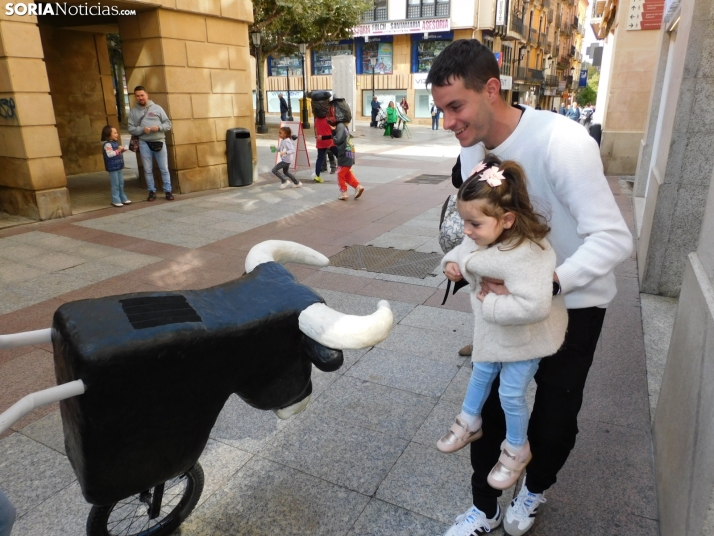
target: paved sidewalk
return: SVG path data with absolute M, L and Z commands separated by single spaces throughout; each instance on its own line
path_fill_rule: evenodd
M 437 273 L 418 279 L 329 267 L 322 269 L 289 264 L 297 279 L 317 290 L 331 307 L 352 315 L 373 313 L 380 298 L 390 300 L 397 323 L 388 339 L 372 349 L 345 352 L 345 365 L 335 373 L 313 372 L 314 395 L 306 411 L 286 421 L 254 409 L 233 396 L 223 409 L 201 460 L 207 480 L 200 504 L 176 535 L 440 535 L 471 502 L 468 451 L 448 456 L 436 451 L 435 443 L 457 414 L 471 372 L 467 361 L 455 353 L 471 339 L 472 324 L 467 296 L 460 292 L 441 307 L 445 277 Z M 143 203 L 0 231 L 0 334 L 49 327 L 55 308 L 67 301 L 122 293 L 203 288 L 234 279 L 242 273 L 245 256 L 253 245 L 267 239 L 295 240 L 330 256 L 356 244 L 438 252 L 436 238 L 440 206 L 453 189 L 449 179 L 435 185 L 404 182 L 420 174 L 449 174 L 459 148 L 449 133 L 412 126 L 413 139 L 383 139 L 380 131 L 363 127 L 358 130 L 356 177 L 368 188 L 360 200 L 338 201 L 334 174 L 323 184 L 309 183 L 309 170 L 298 173 L 305 188 L 280 190 L 272 175 L 271 139 L 258 139 L 260 181 L 250 187 L 176 196 L 175 202 Z M 649 405 L 635 258 L 617 268 L 619 294 L 608 311 L 581 414 L 579 441 L 530 534 L 537 535 L 657 535 L 658 530 L 651 448 Z M 17 506 L 19 518 L 12 536 L 82 535 L 89 510 L 65 455 L 57 404 L 34 411 L 0 438 L 0 486 Z M 26 394 L 55 384 L 50 345 L 0 352 L 0 409 L 4 409 Z M 625 217 L 632 221 L 631 200 L 615 178 L 610 183 Z M 504 508 L 514 493 L 510 489 L 503 497 Z

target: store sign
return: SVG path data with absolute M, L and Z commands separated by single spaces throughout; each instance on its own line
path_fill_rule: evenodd
M 377 22 L 373 23 L 360 25 L 353 28 L 353 37 L 408 34 L 450 31 L 450 18 L 442 18 L 440 19 L 415 19 L 396 21 Z
M 587 86 L 588 74 L 588 70 L 586 69 L 581 69 L 579 77 L 579 86 L 577 87 L 585 87 Z
M 513 89 L 512 88 L 512 77 L 508 75 L 500 75 L 501 89 L 505 91 Z
M 496 20 L 495 24 L 502 26 L 506 24 L 506 20 L 507 0 L 497 0 L 496 7 Z
M 413 76 L 413 80 L 412 87 L 416 89 L 420 89 L 425 88 L 428 72 L 423 73 L 415 73 L 411 76 Z

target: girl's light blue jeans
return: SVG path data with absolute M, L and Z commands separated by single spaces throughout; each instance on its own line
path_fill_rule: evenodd
M 512 362 L 474 362 L 471 378 L 462 407 L 464 412 L 471 415 L 480 415 L 484 404 L 491 390 L 491 385 L 500 371 L 500 380 L 499 395 L 502 407 L 505 413 L 508 443 L 514 447 L 519 447 L 525 444 L 527 437 L 529 414 L 525 396 L 528 385 L 538 369 L 540 358 L 531 360 Z
M 156 191 L 153 173 L 153 158 L 156 158 L 157 164 L 160 170 L 163 184 L 163 192 L 172 192 L 171 181 L 168 166 L 168 159 L 167 146 L 165 140 L 160 140 L 164 142 L 161 151 L 155 152 L 151 150 L 146 142 L 140 139 L 139 144 L 140 154 L 148 191 Z
M 13 505 L 0 489 L 0 536 L 9 536 L 14 523 L 16 519 L 16 511 Z
M 111 187 L 111 191 L 112 203 L 122 203 L 126 201 L 127 197 L 124 191 L 124 187 L 123 170 L 117 170 L 108 172 L 110 177 Z

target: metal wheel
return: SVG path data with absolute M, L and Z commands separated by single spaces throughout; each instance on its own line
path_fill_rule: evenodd
M 187 518 L 195 507 L 203 490 L 204 474 L 198 462 L 194 467 L 184 474 L 168 481 L 161 485 L 108 506 L 92 507 L 87 522 L 87 536 L 168 536 Z

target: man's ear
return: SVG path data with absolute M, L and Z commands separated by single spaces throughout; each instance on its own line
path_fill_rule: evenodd
M 515 222 L 515 215 L 511 212 L 506 212 L 502 217 L 502 223 L 504 228 L 506 229 L 510 229 L 513 225 Z
M 501 88 L 500 79 L 491 78 L 485 83 L 484 90 L 488 96 L 490 100 L 497 98 L 500 98 L 500 92 Z

